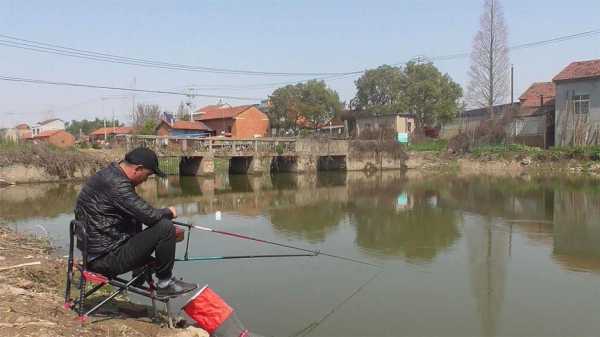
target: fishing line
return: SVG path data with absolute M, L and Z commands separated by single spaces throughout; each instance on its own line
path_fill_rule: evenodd
M 230 232 L 223 231 L 211 228 L 198 226 L 177 221 L 172 221 L 174 224 L 198 230 L 211 232 L 219 234 L 258 242 L 293 249 L 306 252 L 311 253 L 315 255 L 322 255 L 355 263 L 367 265 L 374 267 L 380 268 L 381 266 L 364 261 L 359 260 L 352 258 L 347 257 L 323 252 L 318 250 L 312 250 L 294 246 L 258 238 Z
M 364 283 L 362 284 L 356 289 L 347 297 L 337 304 L 319 320 L 311 323 L 306 327 L 292 335 L 289 337 L 303 337 L 307 336 L 327 319 L 332 315 L 341 307 L 347 302 L 359 293 L 363 289 L 383 272 L 383 269 L 381 269 L 376 273 Z

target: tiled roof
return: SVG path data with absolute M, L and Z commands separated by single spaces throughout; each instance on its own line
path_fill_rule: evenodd
M 14 128 L 19 129 L 30 129 L 30 128 L 26 123 L 22 123 L 20 124 L 19 124 Z
M 116 128 L 111 127 L 107 127 L 105 128 L 101 128 L 94 131 L 89 134 L 94 136 L 99 135 L 104 135 L 106 131 L 106 134 L 130 134 L 133 132 L 133 128 L 129 127 L 114 127 Z
M 162 121 L 162 123 L 164 123 L 170 127 L 171 129 L 184 130 L 192 130 L 207 131 L 211 131 L 211 129 L 203 123 L 199 121 L 176 121 L 172 124 L 167 123 L 166 121 Z
M 540 96 L 543 96 L 544 106 L 548 105 L 554 105 L 555 89 L 554 83 L 550 82 L 539 82 L 531 85 L 519 98 L 521 101 L 521 107 L 539 107 L 541 102 Z
M 252 105 L 238 106 L 234 107 L 216 106 L 208 106 L 198 109 L 195 113 L 194 119 L 197 121 L 216 119 L 229 119 L 233 118 L 242 112 L 254 106 Z
M 53 118 L 51 119 L 46 120 L 38 123 L 40 124 L 38 125 L 44 125 L 54 121 L 62 121 L 61 119 L 57 118 Z
M 54 135 L 60 132 L 67 132 L 63 130 L 50 130 L 48 131 L 44 131 L 37 135 L 32 138 L 46 138 Z
M 589 78 L 600 77 L 600 59 L 598 60 L 582 61 L 578 62 L 574 62 L 570 64 L 565 68 L 557 75 L 553 79 L 553 81 L 571 80 Z
M 489 110 L 486 106 L 482 108 L 467 110 L 461 113 L 460 112 L 460 117 L 466 118 L 475 117 L 480 117 L 489 116 Z M 509 102 L 508 104 L 495 105 L 493 108 L 494 113 L 496 116 L 510 110 L 511 105 Z M 520 104 L 515 102 L 513 106 L 514 111 L 518 111 Z

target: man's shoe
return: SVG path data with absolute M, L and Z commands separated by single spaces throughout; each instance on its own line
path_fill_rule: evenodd
M 198 286 L 199 285 L 185 282 L 183 280 L 179 280 L 172 278 L 169 283 L 169 284 L 163 287 L 157 287 L 157 296 L 162 297 L 177 296 L 197 289 Z

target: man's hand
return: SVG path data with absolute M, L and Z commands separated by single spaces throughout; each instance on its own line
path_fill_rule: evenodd
M 171 206 L 172 207 L 168 207 L 172 214 L 173 214 L 173 218 L 176 218 L 177 217 L 177 213 L 175 207 Z

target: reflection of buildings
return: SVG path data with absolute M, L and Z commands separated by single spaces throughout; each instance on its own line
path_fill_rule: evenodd
M 349 197 L 348 210 L 352 224 L 356 227 L 356 241 L 359 246 L 371 254 L 387 256 L 403 256 L 409 260 L 416 261 L 430 261 L 441 251 L 451 246 L 461 236 L 456 226 L 457 220 L 455 211 L 450 208 L 437 208 L 438 191 L 426 185 L 416 184 L 410 184 L 400 176 L 391 181 L 375 177 L 372 181 L 353 185 Z
M 584 190 L 565 189 L 555 192 L 554 235 L 554 243 L 553 252 L 555 260 L 567 268 L 573 270 L 582 270 L 600 272 L 600 195 Z

